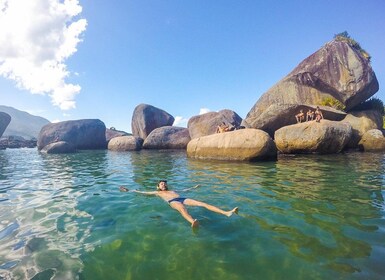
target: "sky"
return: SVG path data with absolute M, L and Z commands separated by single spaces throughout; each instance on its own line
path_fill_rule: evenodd
M 379 0 L 290 0 L 261 1 L 257 0 L 80 0 L 0 0 L 0 105 L 5 105 L 43 117 L 52 122 L 82 119 L 100 119 L 108 126 L 131 133 L 132 114 L 136 106 L 143 103 L 165 110 L 175 118 L 175 126 L 187 127 L 188 118 L 205 112 L 231 109 L 244 118 L 262 94 L 284 77 L 303 60 L 333 39 L 334 35 L 346 31 L 371 55 L 371 64 L 381 87 L 374 97 L 385 100 L 385 0 Z

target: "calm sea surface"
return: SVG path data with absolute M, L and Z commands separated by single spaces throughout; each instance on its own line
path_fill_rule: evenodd
M 385 279 L 385 154 L 358 153 L 324 156 L 284 156 L 273 162 L 243 163 L 191 160 L 186 157 L 185 152 L 159 151 L 147 151 L 120 153 L 108 151 L 90 151 L 67 155 L 43 155 L 32 149 L 0 150 L 0 279 L 184 279 L 329 279 Z M 158 180 L 166 178 L 171 189 L 180 190 L 198 184 L 202 186 L 183 195 L 229 209 L 239 205 L 240 213 L 229 218 L 200 208 L 189 208 L 191 214 L 200 220 L 200 228 L 195 230 L 174 210 L 158 197 L 119 192 L 120 185 L 145 191 L 152 191 Z

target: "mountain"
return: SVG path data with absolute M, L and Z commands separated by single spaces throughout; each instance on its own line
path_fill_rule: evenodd
M 6 129 L 3 134 L 3 137 L 12 136 L 20 136 L 27 139 L 37 138 L 40 131 L 43 126 L 51 122 L 46 119 L 38 116 L 32 115 L 26 112 L 18 110 L 14 108 L 6 106 L 0 105 L 0 112 L 5 112 L 11 116 L 11 121 Z

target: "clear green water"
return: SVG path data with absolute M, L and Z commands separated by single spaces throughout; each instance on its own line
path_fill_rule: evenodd
M 385 156 L 381 154 L 357 153 L 326 156 L 294 156 L 280 157 L 276 162 L 242 163 L 190 160 L 181 152 L 146 151 L 127 153 L 117 153 L 106 151 L 91 151 L 68 155 L 41 155 L 35 149 L 0 150 L 0 279 L 245 279 L 385 279 L 385 206 L 384 202 L 385 168 Z M 189 208 L 191 214 L 200 220 L 201 227 L 196 231 L 174 210 L 159 198 L 119 192 L 119 185 L 142 190 L 152 190 L 158 180 L 167 177 L 171 189 L 178 190 L 200 183 L 201 187 L 189 192 L 187 196 L 228 209 L 239 206 L 239 215 L 228 218 L 200 208 Z

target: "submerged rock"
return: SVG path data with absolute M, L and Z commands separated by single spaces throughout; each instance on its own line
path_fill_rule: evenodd
M 205 136 L 193 139 L 187 144 L 187 155 L 192 158 L 205 159 L 229 160 L 246 161 L 252 161 L 276 158 L 277 154 L 276 148 L 274 142 L 268 134 L 262 130 L 252 129 L 242 129 L 239 130 Z
M 59 142 L 52 143 L 45 146 L 44 147 L 41 151 L 42 152 L 49 154 L 59 154 L 72 153 L 76 152 L 76 150 L 74 146 L 64 141 L 57 141 Z

